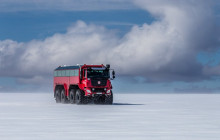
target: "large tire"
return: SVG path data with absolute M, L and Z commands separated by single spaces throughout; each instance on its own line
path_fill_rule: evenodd
M 65 89 L 62 89 L 61 92 L 61 103 L 68 103 L 68 100 L 65 94 Z
M 70 92 L 69 99 L 71 104 L 74 104 L 75 102 L 75 98 L 76 90 L 75 89 L 71 89 Z
M 76 104 L 85 104 L 86 102 L 85 103 L 86 97 L 84 96 L 84 92 L 82 90 L 78 89 L 76 92 L 75 100 Z
M 105 99 L 105 104 L 113 104 L 113 94 L 111 90 L 111 95 L 106 96 Z
M 55 93 L 55 97 L 56 103 L 60 103 L 61 101 L 61 93 L 60 88 L 56 88 Z

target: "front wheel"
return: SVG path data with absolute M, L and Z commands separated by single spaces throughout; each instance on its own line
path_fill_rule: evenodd
M 113 94 L 111 90 L 111 95 L 107 95 L 105 98 L 105 104 L 113 104 Z

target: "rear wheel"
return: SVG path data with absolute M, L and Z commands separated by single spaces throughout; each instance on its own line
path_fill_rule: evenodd
M 85 104 L 85 99 L 86 99 L 84 95 L 84 92 L 82 90 L 78 89 L 76 92 L 76 94 L 75 98 L 76 104 Z
M 73 104 L 75 103 L 75 96 L 76 92 L 75 89 L 71 89 L 70 91 L 69 100 L 70 98 L 70 103 Z
M 65 94 L 65 90 L 63 88 L 61 91 L 61 103 L 68 103 L 68 100 Z
M 61 101 L 61 95 L 60 88 L 56 88 L 55 93 L 55 97 L 56 103 L 60 103 Z

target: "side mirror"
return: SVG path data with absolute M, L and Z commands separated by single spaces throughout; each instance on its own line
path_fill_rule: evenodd
M 113 80 L 115 77 L 115 71 L 113 69 L 112 74 Z
M 106 68 L 109 69 L 110 69 L 110 64 L 106 64 Z

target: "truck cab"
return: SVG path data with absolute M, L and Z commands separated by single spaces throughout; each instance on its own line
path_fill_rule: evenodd
M 85 89 L 85 95 L 88 96 L 94 96 L 94 94 L 111 94 L 112 84 L 111 86 L 110 75 L 110 70 L 104 67 L 98 68 L 100 67 L 87 67 L 83 69 L 82 74 L 81 86 Z

